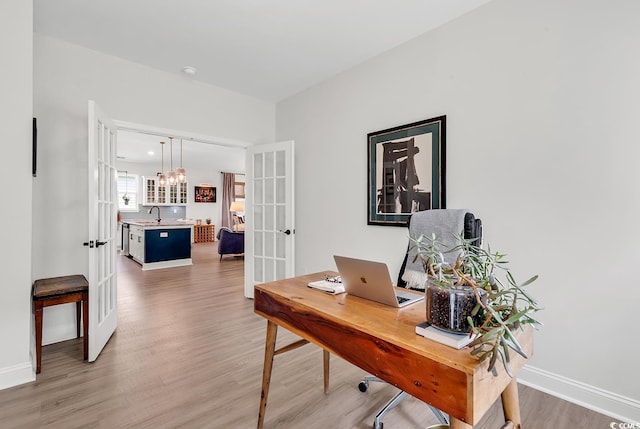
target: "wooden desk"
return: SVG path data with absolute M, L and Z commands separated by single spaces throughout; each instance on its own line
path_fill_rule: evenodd
M 516 379 L 511 379 L 499 364 L 497 377 L 487 371 L 488 361 L 480 363 L 469 354 L 469 349 L 456 350 L 415 334 L 415 326 L 425 320 L 425 301 L 398 309 L 344 294 L 334 296 L 308 288 L 308 282 L 321 279 L 335 272 L 323 272 L 255 286 L 254 311 L 268 320 L 262 390 L 258 423 L 258 429 L 263 427 L 278 325 L 405 391 L 411 395 L 449 414 L 452 429 L 468 429 L 478 422 L 499 396 L 502 396 L 505 418 L 513 422 L 517 428 L 521 424 Z M 532 331 L 529 329 L 520 333 L 518 338 L 527 354 L 531 355 L 533 346 Z M 511 356 L 511 371 L 515 376 L 527 361 L 514 352 Z

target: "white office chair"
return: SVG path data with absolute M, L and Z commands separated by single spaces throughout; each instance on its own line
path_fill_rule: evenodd
M 433 233 L 446 244 L 449 240 L 453 243 L 462 230 L 466 239 L 475 239 L 474 245 L 480 246 L 482 238 L 482 223 L 480 219 L 476 219 L 474 215 L 466 210 L 458 209 L 441 209 L 437 210 L 428 210 L 415 213 L 410 217 L 408 222 L 409 236 L 416 237 L 422 234 L 429 236 Z M 382 418 L 400 403 L 408 394 L 401 390 L 378 412 L 374 420 L 373 429 L 383 429 Z M 415 285 L 408 285 L 406 280 L 405 271 L 408 273 L 412 268 L 412 262 L 413 256 L 406 252 L 398 279 L 398 286 L 416 289 Z M 366 375 L 357 387 L 362 392 L 367 392 L 370 382 L 385 382 L 378 377 L 371 375 Z M 439 423 L 449 425 L 449 418 L 437 408 L 427 404 L 436 417 Z M 454 262 L 458 255 L 453 254 L 448 254 L 444 257 Z M 424 286 L 417 288 L 424 290 Z

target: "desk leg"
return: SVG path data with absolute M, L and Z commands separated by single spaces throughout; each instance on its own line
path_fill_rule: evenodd
M 263 428 L 265 413 L 269 391 L 270 381 L 275 351 L 277 332 L 278 325 L 268 320 L 265 347 L 265 355 L 263 369 L 263 377 L 258 420 L 257 429 L 261 429 Z
M 329 372 L 330 362 L 330 356 L 329 352 L 323 349 L 323 357 L 324 379 L 324 393 L 328 395 L 329 387 L 329 376 L 330 370 Z
M 521 420 L 517 382 L 516 378 L 513 378 L 507 387 L 506 387 L 501 396 L 505 421 L 510 421 L 514 423 L 515 428 L 521 428 Z

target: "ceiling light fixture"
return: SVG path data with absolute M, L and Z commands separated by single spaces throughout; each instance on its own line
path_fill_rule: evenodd
M 185 66 L 182 70 L 183 73 L 188 76 L 193 77 L 196 75 L 197 71 L 197 69 L 193 67 L 189 66 Z
M 161 140 L 160 145 L 161 143 L 161 157 L 162 161 L 160 174 L 159 172 L 158 175 L 157 173 L 159 186 L 165 186 L 166 184 L 166 177 L 164 173 L 164 146 L 165 142 Z
M 172 164 L 173 158 L 172 156 L 173 152 L 173 137 L 169 137 L 170 141 L 170 169 L 167 175 L 167 179 L 170 185 L 175 185 L 177 181 L 177 177 L 176 173 L 173 169 L 173 162 Z
M 180 140 L 180 167 L 176 169 L 176 173 L 178 182 L 181 183 L 186 183 L 186 172 L 184 168 L 183 167 L 183 143 L 181 138 Z

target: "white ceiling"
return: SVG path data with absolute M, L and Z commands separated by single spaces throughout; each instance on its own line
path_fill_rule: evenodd
M 179 74 L 185 65 L 197 68 L 196 80 L 269 101 L 276 102 L 303 90 L 382 53 L 488 2 L 489 0 L 87 0 L 34 0 L 34 31 L 171 73 Z
M 118 164 L 119 168 L 126 167 L 122 162 L 141 164 L 151 164 L 156 166 L 159 172 L 162 162 L 162 146 L 159 142 L 164 141 L 164 167 L 168 172 L 171 161 L 171 141 L 168 137 L 146 134 L 134 131 L 119 130 L 117 148 Z M 186 168 L 196 166 L 204 168 L 210 167 L 210 160 L 222 157 L 226 158 L 232 154 L 243 159 L 245 155 L 244 148 L 224 146 L 190 139 L 183 139 L 182 148 L 183 166 Z M 173 167 L 180 166 L 181 142 L 179 138 L 173 138 Z

